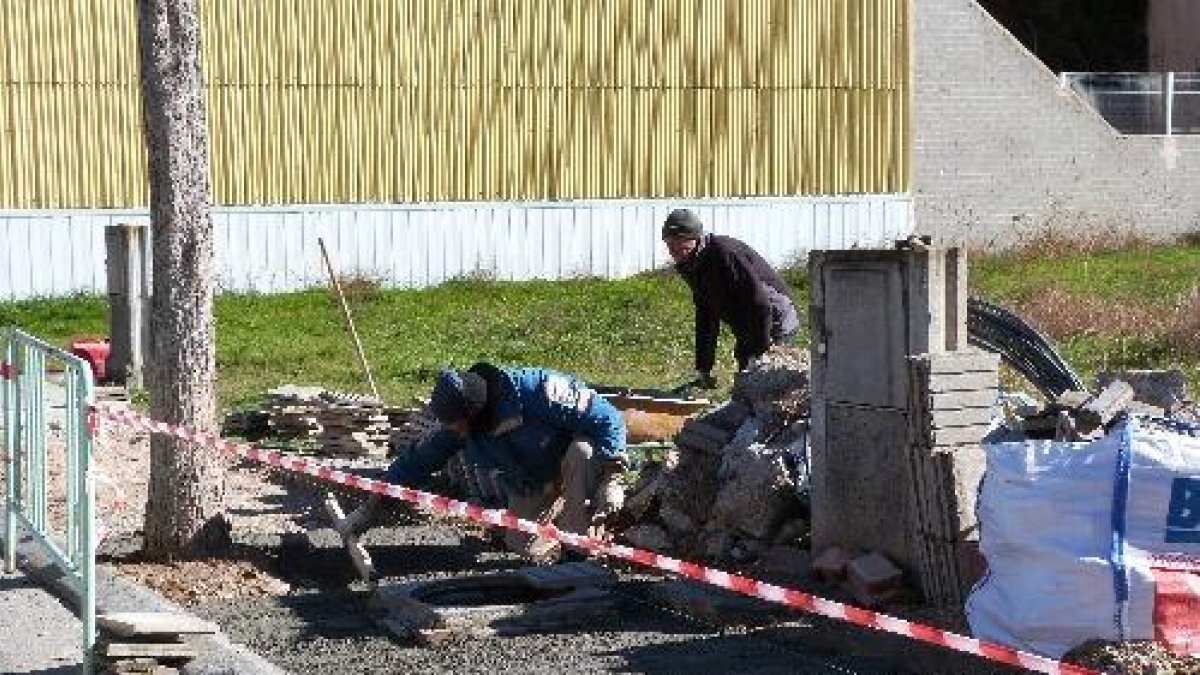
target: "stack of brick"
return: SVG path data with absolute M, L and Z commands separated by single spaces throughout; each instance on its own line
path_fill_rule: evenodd
M 398 449 L 406 448 L 420 442 L 440 428 L 440 424 L 426 406 L 404 408 L 390 407 L 384 409 L 384 413 L 387 417 L 390 428 L 389 444 L 391 448 Z
M 314 438 L 321 430 L 317 415 L 318 410 L 325 404 L 320 397 L 324 390 L 318 387 L 303 387 L 292 385 L 287 385 L 268 391 L 269 398 L 264 410 L 269 420 L 268 424 L 271 434 L 284 439 L 305 439 Z
M 271 435 L 285 439 L 310 439 L 315 437 L 322 431 L 317 415 L 319 409 L 317 405 L 305 404 L 270 402 L 264 409 L 269 419 L 268 424 Z
M 981 570 L 975 514 L 976 492 L 986 464 L 981 442 L 990 429 L 998 384 L 998 355 L 976 350 L 958 350 L 910 357 L 910 412 L 908 430 L 908 462 L 912 485 L 910 530 L 914 536 L 910 553 L 921 589 L 929 601 L 940 606 L 960 605 Z
M 317 419 L 321 429 L 318 439 L 320 443 L 320 454 L 331 457 L 373 457 L 382 458 L 386 456 L 390 430 L 388 419 L 379 405 L 330 404 L 318 411 Z

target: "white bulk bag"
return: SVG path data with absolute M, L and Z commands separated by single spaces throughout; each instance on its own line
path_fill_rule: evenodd
M 1200 601 L 1200 438 L 1200 428 L 1165 420 L 1130 417 L 1099 440 L 1086 443 L 1028 441 L 985 444 L 987 467 L 977 505 L 982 550 L 989 569 L 967 600 L 967 615 L 974 636 L 1055 658 L 1086 640 L 1161 639 L 1176 651 L 1196 653 L 1200 645 Z

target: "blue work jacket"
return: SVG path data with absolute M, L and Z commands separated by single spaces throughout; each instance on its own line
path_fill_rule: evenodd
M 415 447 L 403 452 L 390 466 L 387 475 L 391 482 L 411 487 L 422 484 L 455 454 L 465 448 L 465 460 L 479 468 L 501 470 L 501 480 L 510 485 L 524 483 L 527 487 L 542 486 L 558 478 L 560 465 L 569 444 L 574 438 L 583 437 L 590 441 L 597 459 L 623 460 L 625 456 L 626 428 L 622 414 L 608 401 L 573 376 L 541 368 L 498 368 L 489 364 L 477 364 L 470 369 L 488 380 L 492 409 L 488 428 L 474 429 L 466 439 L 444 427 Z

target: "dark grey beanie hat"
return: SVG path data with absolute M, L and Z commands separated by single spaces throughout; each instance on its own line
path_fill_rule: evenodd
M 440 373 L 431 393 L 429 407 L 439 421 L 445 424 L 451 424 L 460 420 L 473 418 L 485 405 L 487 396 L 486 381 L 479 375 L 469 371 L 444 370 Z
M 695 213 L 687 209 L 676 209 L 668 215 L 662 227 L 662 238 L 675 237 L 693 239 L 700 239 L 703 235 L 703 224 Z

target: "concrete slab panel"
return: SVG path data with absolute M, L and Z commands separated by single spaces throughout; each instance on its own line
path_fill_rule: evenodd
M 826 414 L 826 438 L 823 448 L 814 447 L 813 465 L 813 549 L 819 551 L 831 546 L 876 550 L 897 561 L 909 560 L 908 528 L 909 482 L 908 467 L 904 452 L 908 418 L 901 412 L 829 404 Z
M 882 263 L 843 265 L 834 262 L 824 269 L 820 281 L 824 289 L 824 304 L 816 337 L 824 348 L 823 362 L 826 375 L 824 398 L 834 401 L 898 408 L 904 408 L 906 399 L 906 328 L 903 314 L 904 286 L 898 265 Z
M 118 612 L 98 615 L 96 620 L 98 627 L 121 637 L 138 636 L 195 634 L 214 634 L 219 632 L 219 625 L 190 615 L 161 612 Z

